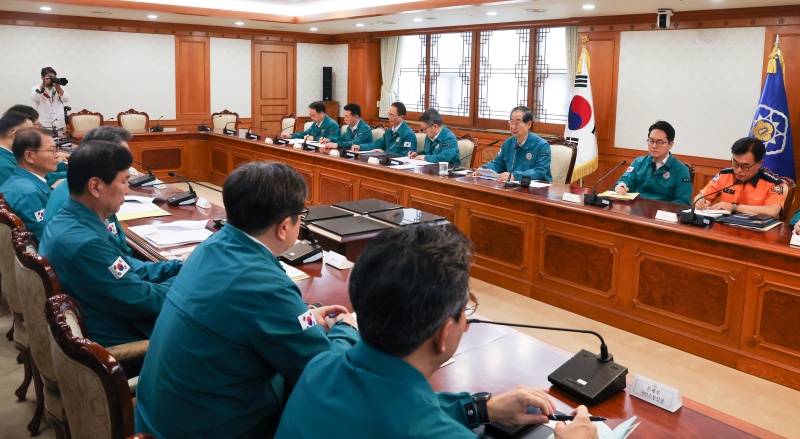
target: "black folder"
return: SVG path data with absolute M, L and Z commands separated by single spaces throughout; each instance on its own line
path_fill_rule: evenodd
M 388 222 L 402 226 L 405 225 L 415 224 L 434 221 L 440 221 L 445 219 L 444 217 L 428 213 L 412 208 L 407 208 L 405 209 L 401 209 L 386 211 L 371 213 L 369 216 Z
M 306 216 L 304 220 L 306 223 L 315 221 L 352 216 L 354 215 L 353 213 L 327 205 L 320 205 L 316 206 L 312 206 L 308 208 L 309 212 Z
M 354 201 L 334 204 L 333 206 L 363 215 L 370 214 L 376 212 L 398 209 L 402 209 L 403 206 L 388 202 L 376 199 L 366 199 Z
M 313 222 L 313 225 L 342 237 L 376 231 L 383 229 L 390 228 L 389 226 L 363 216 L 353 216 L 341 218 L 322 220 Z

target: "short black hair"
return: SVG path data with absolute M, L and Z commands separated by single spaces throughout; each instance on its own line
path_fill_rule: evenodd
M 762 141 L 751 137 L 744 137 L 734 142 L 731 148 L 732 155 L 740 155 L 745 154 L 748 152 L 752 152 L 754 159 L 756 163 L 760 162 L 766 154 L 766 147 Z
M 228 223 L 252 236 L 261 235 L 272 226 L 279 223 L 289 216 L 297 216 L 303 210 L 307 193 L 307 186 L 303 177 L 291 166 L 281 163 L 252 162 L 240 166 L 230 174 L 224 182 L 222 195 Z
M 433 108 L 428 108 L 420 117 L 420 122 L 425 122 L 428 126 L 437 125 L 442 126 L 443 122 L 442 123 L 442 118 L 440 114 L 437 110 Z
M 664 131 L 666 135 L 669 142 L 673 142 L 675 137 L 675 131 L 671 124 L 667 122 L 662 120 L 658 120 L 648 128 L 648 137 L 652 131 L 656 129 Z
M 132 137 L 132 135 L 127 129 L 111 125 L 103 125 L 91 129 L 87 131 L 82 140 L 82 142 L 97 140 L 119 144 L 130 141 Z
M 52 132 L 39 128 L 27 128 L 16 133 L 12 146 L 12 151 L 17 161 L 20 162 L 23 158 L 26 151 L 36 151 L 42 147 L 42 139 L 51 137 Z
M 363 340 L 379 351 L 398 357 L 409 355 L 434 334 L 449 317 L 458 320 L 468 300 L 469 269 L 472 259 L 470 242 L 464 235 L 452 226 L 430 225 L 424 224 L 385 230 L 369 242 L 352 269 L 349 284 L 349 296 L 354 309 L 357 313 L 360 333 Z
M 361 117 L 362 114 L 360 106 L 354 103 L 349 103 L 343 107 L 345 111 L 349 111 L 352 115 L 356 116 Z
M 0 119 L 0 137 L 8 137 L 12 130 L 19 127 L 25 123 L 30 118 L 24 114 L 14 111 L 7 111 Z
M 45 76 L 50 73 L 57 75 L 56 71 L 51 67 L 45 67 L 41 69 L 41 76 Z
M 30 106 L 21 104 L 17 104 L 9 108 L 3 115 L 7 114 L 10 112 L 14 112 L 19 113 L 25 116 L 32 121 L 37 121 L 40 116 L 37 110 Z
M 406 116 L 407 112 L 406 107 L 403 103 L 398 101 L 391 104 L 391 106 L 396 108 L 397 110 L 398 116 Z
M 120 171 L 128 170 L 132 163 L 133 157 L 129 149 L 116 143 L 99 140 L 83 141 L 70 156 L 67 174 L 67 179 L 70 195 L 82 195 L 86 189 L 88 183 L 91 178 L 98 178 L 106 184 L 113 183 Z
M 309 104 L 309 109 L 314 109 L 316 112 L 321 113 L 326 113 L 326 107 L 324 103 L 320 101 L 316 101 Z
M 533 114 L 531 110 L 526 106 L 517 106 L 512 109 L 510 113 L 510 117 L 515 112 L 519 111 L 523 112 L 523 116 L 522 121 L 525 123 L 532 122 L 533 118 Z

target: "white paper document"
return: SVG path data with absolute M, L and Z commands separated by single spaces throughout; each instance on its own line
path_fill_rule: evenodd
M 497 172 L 491 169 L 487 168 L 478 168 L 480 169 L 476 169 L 476 171 L 480 172 L 481 175 L 474 175 L 475 177 L 493 180 L 496 180 L 498 176 Z
M 391 160 L 411 165 L 420 166 L 430 165 L 433 164 L 424 160 L 413 159 L 406 157 L 393 157 Z
M 722 209 L 713 210 L 711 209 L 695 209 L 695 213 L 699 215 L 704 216 L 716 218 L 720 217 L 724 215 L 728 215 L 732 212 Z M 681 212 L 691 212 L 691 209 L 686 209 Z
M 411 164 L 403 164 L 399 165 L 393 165 L 387 166 L 390 168 L 403 170 L 406 169 L 413 169 L 417 168 L 417 165 Z
M 208 220 L 202 220 L 198 221 L 175 221 L 170 223 L 155 225 L 146 225 L 131 227 L 128 230 L 145 239 L 157 247 L 163 248 L 192 243 L 197 243 L 202 242 L 213 234 L 212 232 L 204 228 Z
M 151 198 L 147 197 L 131 195 L 126 195 L 125 197 L 125 201 L 128 202 L 150 203 L 154 202 L 155 198 Z
M 152 202 L 140 202 L 134 201 L 132 202 L 124 202 L 117 213 L 117 217 L 126 215 L 137 214 L 148 212 L 159 211 L 163 210 Z
M 301 144 L 305 142 L 305 139 L 299 138 L 301 139 L 284 139 L 286 140 L 288 144 Z
M 279 261 L 282 267 L 288 276 L 294 281 L 305 279 L 311 277 L 299 269 L 284 263 L 283 261 Z
M 158 185 L 159 184 L 163 184 L 164 182 L 158 179 L 156 179 L 152 181 L 147 183 L 142 184 L 142 187 Z

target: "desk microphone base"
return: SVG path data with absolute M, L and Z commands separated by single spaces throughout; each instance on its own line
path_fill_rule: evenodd
M 555 371 L 548 376 L 548 380 L 556 388 L 574 397 L 590 406 L 595 405 L 624 390 L 626 386 L 626 376 L 628 372 L 627 368 L 612 361 L 605 362 L 598 360 L 598 356 L 586 350 L 581 350 Z
M 131 179 L 130 178 L 129 183 L 130 187 L 139 187 L 145 184 L 150 182 L 155 181 L 155 176 L 148 174 L 144 174 Z
M 280 255 L 278 259 L 290 265 L 299 265 L 316 261 L 321 259 L 323 255 L 323 251 L 322 247 L 316 244 L 312 244 L 308 241 L 303 240 L 297 243 L 288 250 Z
M 611 200 L 607 198 L 601 197 L 595 194 L 584 194 L 584 204 L 589 205 L 604 207 L 609 206 L 613 203 Z
M 182 205 L 187 204 L 192 204 L 186 202 L 190 201 L 194 201 L 196 197 L 196 193 L 192 192 L 182 192 L 184 193 L 177 194 L 168 198 L 167 201 L 169 205 L 174 206 Z
M 714 218 L 697 214 L 696 212 L 679 212 L 680 223 L 697 225 L 698 226 L 705 226 L 710 225 L 714 222 Z

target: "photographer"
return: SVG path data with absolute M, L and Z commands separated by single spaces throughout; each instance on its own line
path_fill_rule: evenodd
M 56 127 L 60 129 L 65 127 L 65 116 L 64 103 L 69 101 L 69 94 L 61 87 L 68 82 L 62 78 L 57 78 L 55 70 L 51 67 L 44 67 L 41 71 L 41 85 L 33 87 L 31 91 L 31 99 L 35 103 L 36 109 L 39 112 L 41 125 L 45 128 L 51 128 L 54 121 Z

